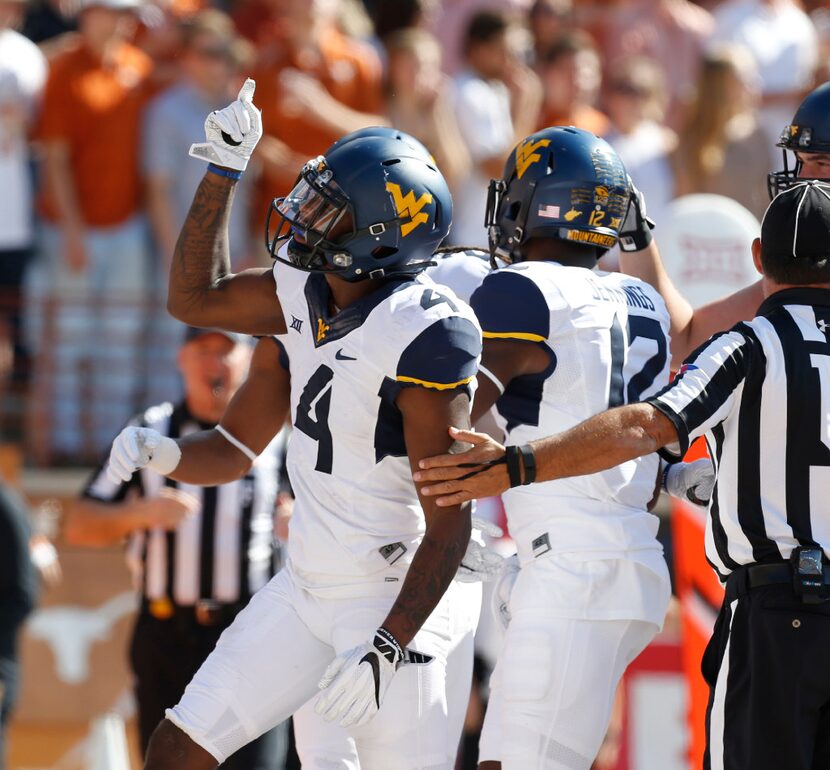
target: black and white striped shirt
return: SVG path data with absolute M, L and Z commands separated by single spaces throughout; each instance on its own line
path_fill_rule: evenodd
M 104 464 L 96 471 L 83 493 L 86 497 L 103 502 L 119 502 L 129 495 L 156 496 L 163 486 L 177 488 L 195 496 L 202 503 L 196 515 L 188 518 L 171 532 L 155 529 L 132 533 L 128 547 L 128 562 L 146 600 L 169 599 L 178 606 L 190 606 L 203 599 L 227 603 L 244 602 L 273 576 L 275 565 L 273 517 L 278 485 L 279 466 L 277 442 L 273 442 L 257 460 L 249 473 L 240 480 L 215 487 L 199 487 L 168 479 L 146 468 L 135 474 L 129 482 L 117 484 L 107 478 Z M 190 415 L 184 403 L 174 406 L 167 403 L 151 408 L 130 423 L 155 429 L 164 435 L 175 438 L 213 427 L 198 421 Z
M 710 506 L 706 532 L 706 556 L 723 580 L 737 566 L 786 559 L 797 545 L 820 546 L 830 559 L 830 309 L 830 290 L 798 288 L 779 291 L 765 300 L 754 319 L 713 337 L 688 358 L 674 382 L 648 402 L 665 414 L 676 426 L 682 455 L 693 440 L 704 434 L 718 474 Z

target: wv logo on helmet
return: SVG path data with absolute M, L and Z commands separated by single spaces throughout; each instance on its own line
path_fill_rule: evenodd
M 541 160 L 541 155 L 536 151 L 542 147 L 547 147 L 550 143 L 550 139 L 541 139 L 535 142 L 529 139 L 517 146 L 515 159 L 517 170 L 517 176 L 521 179 L 524 174 L 531 165 Z
M 404 238 L 420 225 L 429 222 L 429 213 L 421 211 L 424 206 L 433 202 L 432 194 L 424 192 L 416 201 L 414 190 L 409 191 L 406 195 L 402 195 L 400 185 L 387 181 L 386 186 L 387 191 L 391 193 L 397 213 L 402 220 L 408 217 L 409 221 L 401 222 L 401 234 Z

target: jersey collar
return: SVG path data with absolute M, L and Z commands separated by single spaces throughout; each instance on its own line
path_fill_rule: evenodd
M 363 324 L 374 308 L 395 292 L 411 284 L 414 278 L 391 279 L 375 291 L 348 306 L 331 317 L 328 312 L 330 289 L 324 275 L 320 273 L 310 273 L 305 286 L 305 294 L 316 348 L 329 342 L 340 339 Z
M 786 305 L 803 305 L 825 307 L 830 307 L 830 289 L 810 288 L 793 288 L 781 290 L 772 294 L 764 300 L 757 311 L 757 315 L 768 315 L 773 311 Z

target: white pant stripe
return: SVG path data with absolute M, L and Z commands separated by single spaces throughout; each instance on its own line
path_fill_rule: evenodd
M 727 690 L 727 683 L 729 672 L 729 658 L 732 624 L 734 620 L 738 599 L 736 599 L 730 603 L 730 616 L 729 633 L 715 686 L 715 692 L 710 717 L 710 730 L 709 741 L 710 763 L 711 770 L 724 770 L 724 734 L 725 702 Z

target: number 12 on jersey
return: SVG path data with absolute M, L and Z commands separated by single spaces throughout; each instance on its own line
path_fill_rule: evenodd
M 668 348 L 666 335 L 660 323 L 656 319 L 635 315 L 629 315 L 627 321 L 627 335 L 623 329 L 616 313 L 610 326 L 611 366 L 608 403 L 610 408 L 640 401 L 643 392 L 652 386 L 655 380 L 664 369 L 667 362 Z M 627 358 L 629 362 L 629 367 L 641 364 L 637 372 L 631 375 L 626 387 L 623 372 Z M 652 346 L 643 344 L 647 339 L 656 342 L 656 352 L 647 358 L 647 352 Z

